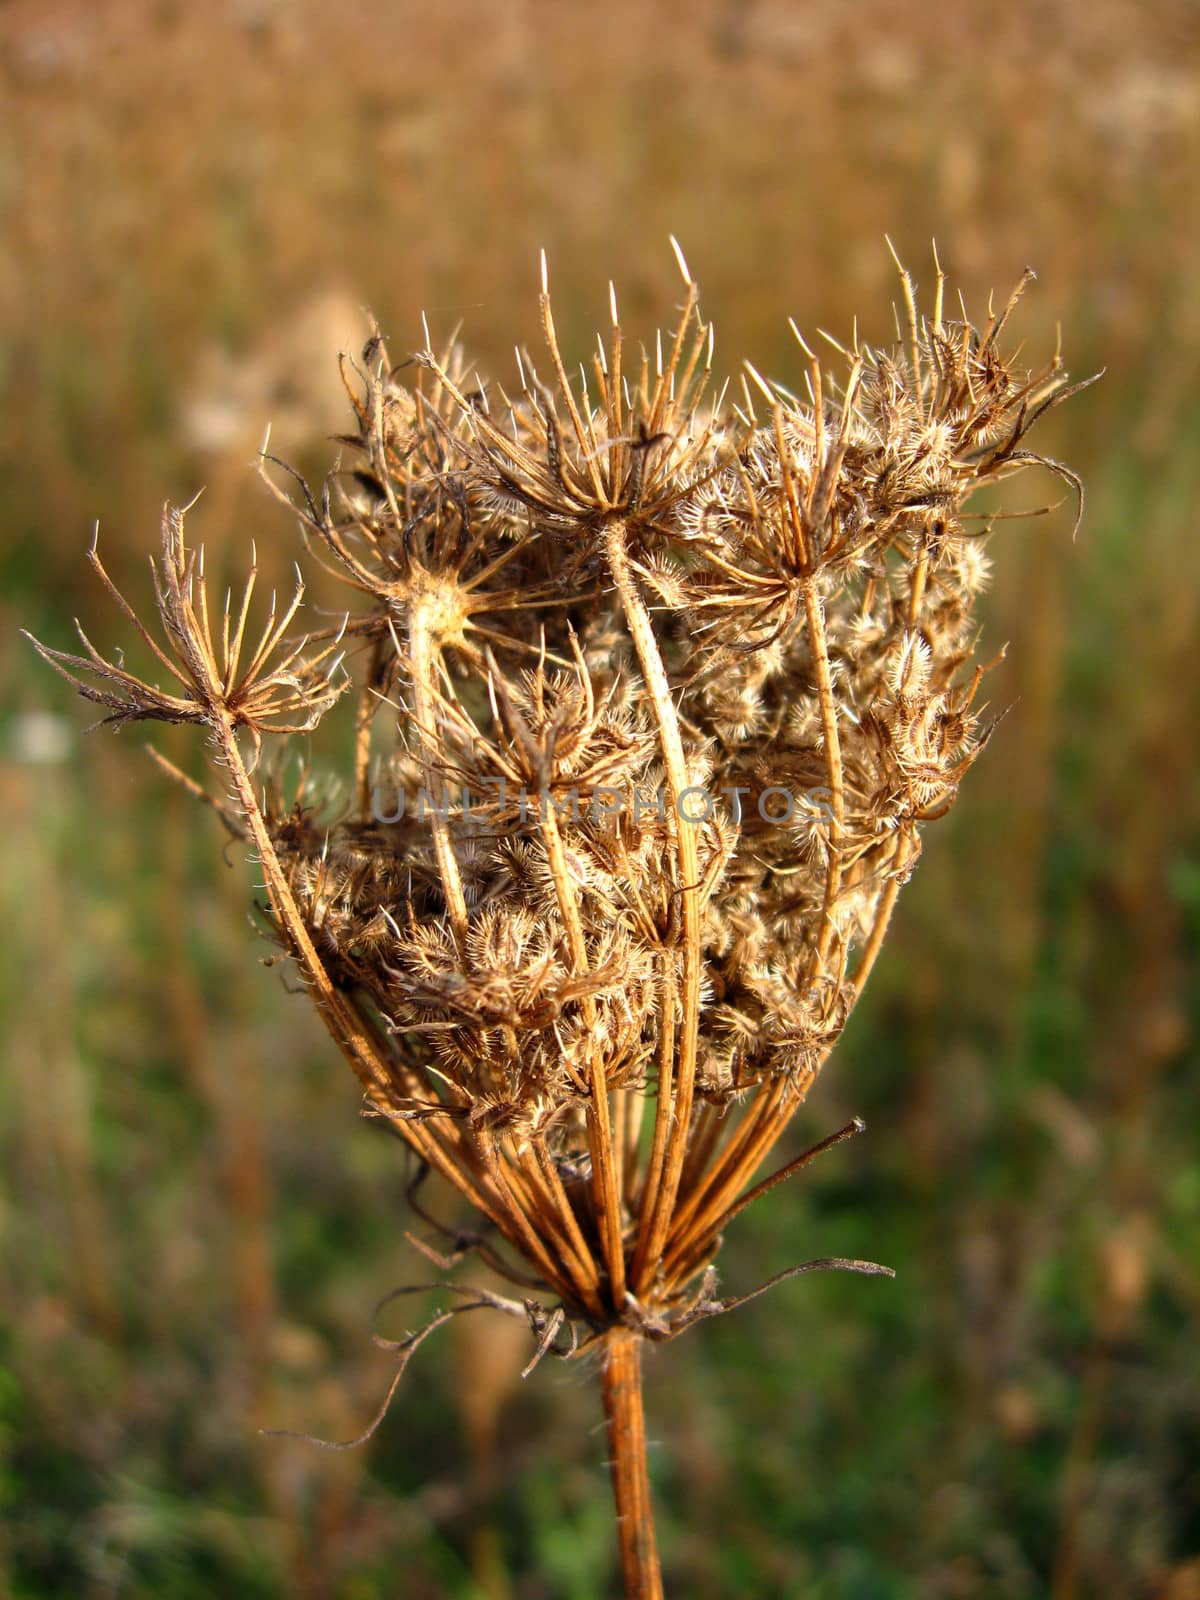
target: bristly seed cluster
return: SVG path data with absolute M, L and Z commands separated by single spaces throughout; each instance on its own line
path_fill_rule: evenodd
M 713 338 L 681 254 L 686 298 L 676 330 L 651 351 L 627 351 L 616 311 L 588 371 L 565 372 L 543 272 L 544 376 L 524 357 L 513 396 L 470 372 L 458 348 L 393 367 L 378 337 L 343 371 L 354 412 L 349 451 L 319 496 L 267 456 L 263 472 L 300 515 L 310 552 L 350 586 L 356 601 L 338 629 L 289 642 L 298 599 L 249 641 L 250 594 L 217 614 L 178 512 L 167 513 L 158 583 L 161 645 L 120 602 L 171 681 L 169 691 L 147 684 L 84 643 L 84 656 L 37 647 L 118 723 L 143 718 L 205 724 L 234 783 L 226 820 L 252 843 L 265 871 L 272 931 L 299 964 L 324 1020 L 363 1084 L 365 1104 L 466 1195 L 572 1318 L 596 1331 L 620 1323 L 661 1338 L 692 1321 L 723 1228 L 837 1041 L 878 953 L 897 892 L 918 859 L 920 824 L 946 812 L 988 735 L 978 707 L 974 604 L 987 579 L 986 522 L 963 511 L 972 492 L 1036 463 L 1078 481 L 1024 443 L 1036 419 L 1071 392 L 1057 356 L 1041 372 L 1018 371 L 999 346 L 1024 282 L 982 328 L 944 316 L 940 270 L 932 313 L 921 317 L 905 274 L 906 329 L 891 352 L 854 344 L 836 389 L 806 347 L 807 395 L 797 399 L 747 368 L 735 390 L 712 394 Z M 310 784 L 253 780 L 262 736 L 307 731 L 351 688 L 357 730 L 351 801 L 333 815 Z

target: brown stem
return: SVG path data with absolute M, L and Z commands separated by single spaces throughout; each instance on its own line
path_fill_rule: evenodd
M 654 1145 L 642 1201 L 642 1218 L 632 1275 L 637 1292 L 642 1293 L 657 1270 L 678 1192 L 690 1130 L 697 1058 L 701 981 L 701 947 L 698 852 L 695 824 L 687 820 L 680 799 L 688 790 L 690 774 L 671 688 L 649 614 L 638 591 L 626 549 L 626 528 L 616 521 L 607 530 L 606 545 L 609 567 L 659 730 L 659 740 L 674 819 L 676 840 L 683 952 L 682 1012 L 674 1086 L 660 1078 Z
M 822 919 L 809 963 L 808 980 L 809 985 L 826 963 L 834 928 L 832 917 L 841 886 L 843 841 L 845 822 L 844 784 L 840 738 L 822 605 L 815 582 L 810 580 L 804 587 L 803 595 L 822 723 L 833 816 Z
M 602 1374 L 603 1397 L 608 1426 L 609 1451 L 626 1600 L 662 1600 L 663 1590 L 655 1537 L 647 1468 L 645 1423 L 642 1392 L 640 1336 L 623 1327 L 612 1327 L 606 1335 Z
M 438 653 L 423 603 L 414 603 L 409 610 L 409 656 L 414 715 L 419 731 L 426 782 L 432 797 L 437 778 L 436 764 L 438 719 L 436 699 Z M 441 885 L 448 915 L 458 948 L 463 947 L 468 918 L 457 858 L 454 853 L 448 822 L 439 810 L 435 799 L 432 806 L 431 827 Z
M 598 1047 L 593 1041 L 589 1063 L 591 1095 L 587 1123 L 598 1224 L 611 1285 L 612 1303 L 619 1314 L 624 1307 L 626 1289 L 620 1191 L 617 1180 L 607 1086 Z M 552 801 L 543 806 L 540 827 L 555 886 L 560 914 L 566 931 L 573 972 L 583 975 L 588 970 L 586 946 L 578 906 L 567 867 L 563 844 Z M 593 997 L 583 997 L 582 1014 L 594 1042 L 596 1035 L 596 1009 Z

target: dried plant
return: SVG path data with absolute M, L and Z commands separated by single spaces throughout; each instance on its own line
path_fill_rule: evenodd
M 718 1297 L 713 1262 L 729 1222 L 750 1203 L 860 1125 L 853 1123 L 757 1183 L 755 1178 L 832 1050 L 877 958 L 897 895 L 919 856 L 921 824 L 945 814 L 991 731 L 980 710 L 974 603 L 986 581 L 988 519 L 963 510 L 975 490 L 1041 464 L 1083 495 L 1073 474 L 1025 444 L 1036 419 L 1072 392 L 1057 356 L 1039 372 L 1019 370 L 1000 343 L 1027 278 L 982 328 L 944 315 L 942 272 L 929 316 L 902 273 L 906 314 L 896 350 L 851 346 L 836 390 L 806 345 L 807 396 L 800 400 L 746 368 L 735 392 L 712 395 L 713 335 L 679 250 L 686 298 L 674 333 L 629 360 L 616 309 L 587 376 L 569 379 L 559 350 L 544 270 L 540 305 L 550 369 L 544 380 L 525 357 L 512 398 L 469 371 L 458 348 L 393 367 L 378 336 L 342 371 L 355 415 L 348 450 L 319 495 L 266 453 L 264 478 L 297 511 L 310 553 L 352 589 L 356 604 L 335 629 L 290 639 L 303 588 L 250 639 L 253 570 L 240 601 L 211 609 L 202 555 L 187 548 L 183 512 L 167 510 L 156 583 L 161 643 L 140 623 L 91 553 L 92 564 L 167 676 L 164 689 L 83 644 L 83 655 L 36 647 L 117 725 L 142 719 L 202 724 L 233 794 L 212 802 L 262 862 L 270 933 L 297 964 L 320 1016 L 360 1081 L 366 1115 L 384 1120 L 482 1214 L 483 1232 L 460 1240 L 523 1288 L 519 1300 L 457 1287 L 457 1311 L 488 1306 L 531 1320 L 537 1358 L 599 1349 L 627 1593 L 661 1595 L 645 1464 L 639 1349 L 743 1302 Z M 345 695 L 357 726 L 351 796 L 339 805 L 307 775 L 289 783 L 276 756 L 254 777 L 264 739 L 309 731 Z M 452 1309 L 397 1345 L 397 1381 L 412 1350 Z M 886 1271 L 870 1262 L 825 1260 L 794 1267 Z

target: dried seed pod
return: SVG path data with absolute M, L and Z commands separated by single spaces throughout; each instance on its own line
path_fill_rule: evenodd
M 975 705 L 974 604 L 988 576 L 983 534 L 963 511 L 974 489 L 1040 464 L 1079 488 L 1072 474 L 1026 447 L 1028 429 L 1071 390 L 1057 358 L 1039 373 L 1017 369 L 998 346 L 1025 281 L 983 328 L 941 319 L 941 275 L 931 316 L 920 318 L 907 274 L 908 340 L 893 352 L 857 346 L 836 389 L 810 354 L 807 403 L 771 386 L 748 366 L 738 407 L 710 401 L 713 337 L 679 251 L 686 298 L 678 326 L 628 371 L 616 309 L 589 382 L 567 379 L 544 277 L 541 302 L 551 381 L 525 357 L 513 401 L 473 378 L 460 352 L 421 352 L 411 372 L 391 366 L 377 338 L 347 377 L 357 463 L 319 499 L 290 472 L 281 483 L 315 550 L 355 597 L 341 626 L 311 640 L 286 639 L 301 594 L 245 649 L 253 583 L 213 633 L 201 557 L 187 550 L 182 512 L 167 515 L 157 597 L 166 648 L 121 604 L 175 687 L 149 685 L 84 642 L 84 657 L 37 647 L 115 720 L 196 721 L 210 728 L 265 875 L 273 933 L 299 964 L 324 1021 L 361 1081 L 366 1103 L 465 1195 L 512 1250 L 507 1269 L 525 1285 L 531 1273 L 560 1307 L 535 1325 L 544 1351 L 562 1324 L 608 1344 L 610 1407 L 632 1429 L 639 1404 L 626 1382 L 637 1337 L 665 1339 L 721 1309 L 708 1272 L 725 1224 L 760 1189 L 749 1186 L 839 1038 L 879 951 L 893 905 L 920 852 L 919 826 L 947 810 L 987 737 Z M 312 729 L 340 697 L 348 672 L 356 687 L 356 746 L 348 810 L 323 817 L 307 782 L 288 798 L 276 780 L 255 791 L 238 739 Z M 644 1498 L 623 1511 L 644 1524 Z

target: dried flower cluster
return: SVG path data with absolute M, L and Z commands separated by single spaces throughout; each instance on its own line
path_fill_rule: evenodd
M 931 315 L 920 316 L 906 275 L 907 334 L 891 352 L 853 345 L 836 391 L 806 347 L 808 396 L 799 400 L 747 368 L 734 395 L 710 393 L 713 339 L 681 255 L 686 298 L 675 333 L 630 359 L 616 314 L 587 375 L 565 373 L 542 269 L 546 376 L 524 358 L 514 397 L 469 372 L 458 349 L 393 368 L 378 338 L 344 371 L 356 422 L 321 497 L 265 457 L 267 479 L 299 512 L 311 552 L 350 586 L 356 603 L 337 630 L 287 642 L 297 600 L 246 646 L 250 593 L 211 622 L 202 559 L 187 549 L 181 513 L 167 514 L 158 592 L 166 649 L 137 627 L 174 682 L 169 693 L 141 682 L 85 644 L 86 657 L 38 648 L 116 719 L 197 721 L 211 728 L 239 804 L 225 813 L 262 858 L 274 934 L 299 964 L 327 1025 L 361 1080 L 368 1112 L 391 1120 L 421 1158 L 468 1197 L 583 1334 L 665 1338 L 717 1308 L 709 1267 L 729 1217 L 773 1181 L 747 1189 L 836 1042 L 878 953 L 897 893 L 918 858 L 920 824 L 945 813 L 983 743 L 973 607 L 987 577 L 986 522 L 963 511 L 970 494 L 1035 462 L 1077 480 L 1024 445 L 1029 427 L 1070 390 L 1058 359 L 1030 374 L 1006 360 L 999 343 L 1022 288 L 981 328 L 943 316 L 941 272 Z M 310 728 L 351 685 L 358 731 L 352 799 L 334 814 L 310 784 L 251 778 L 261 736 Z

